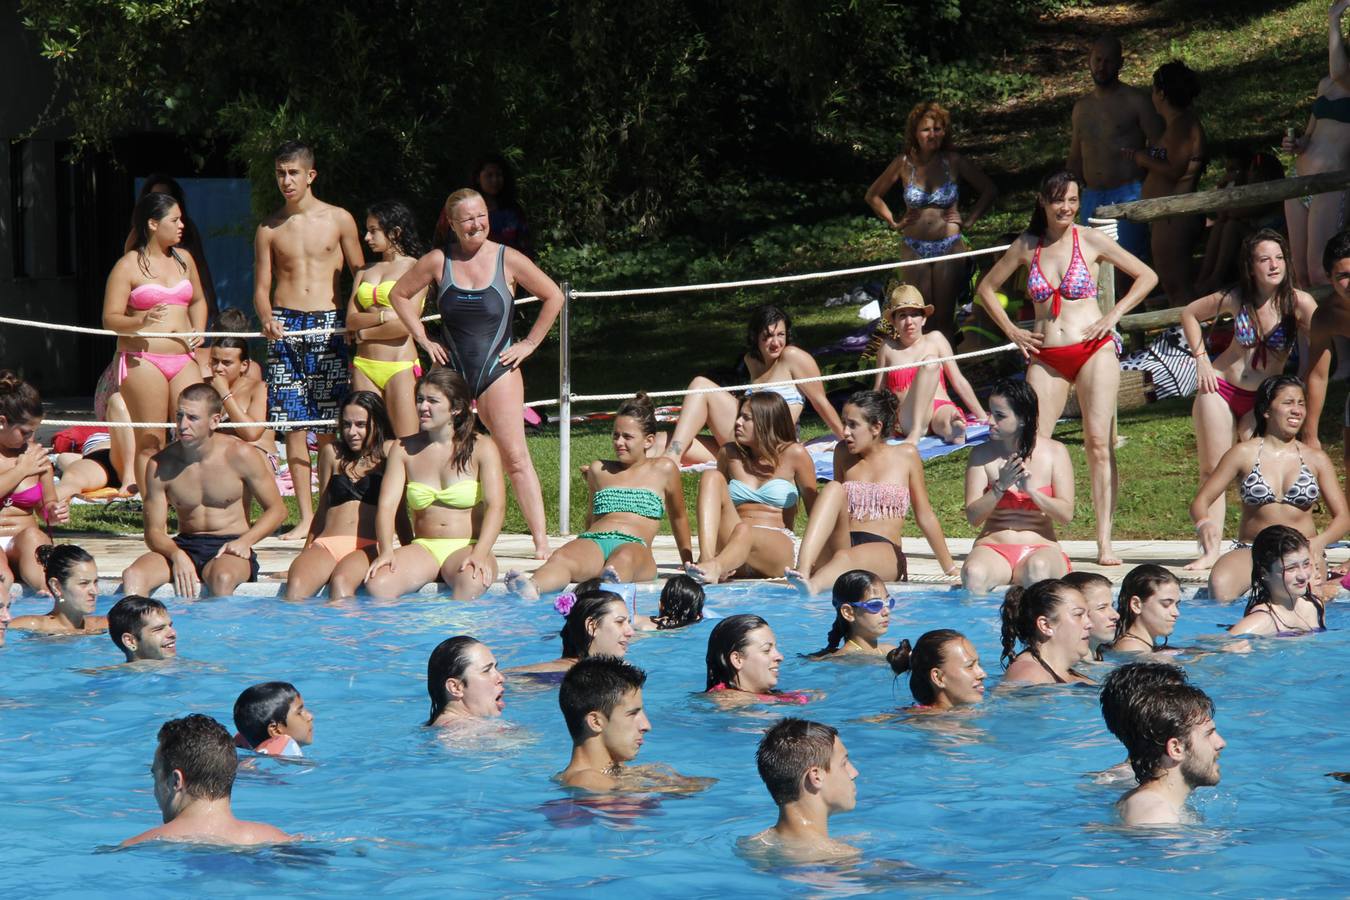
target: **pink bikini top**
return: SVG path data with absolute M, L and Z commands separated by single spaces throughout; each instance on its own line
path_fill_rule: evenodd
M 919 365 L 908 368 L 888 371 L 886 375 L 887 386 L 890 391 L 897 394 L 907 391 L 911 386 L 916 375 L 919 370 Z M 938 363 L 938 382 L 940 387 L 946 389 L 945 369 Z
M 757 699 L 764 702 L 773 702 L 804 705 L 811 701 L 811 695 L 803 691 L 776 691 L 772 693 L 763 693 L 751 694 Z M 707 693 L 717 693 L 740 690 L 731 687 L 725 683 L 719 683 L 708 689 Z
M 129 308 L 137 310 L 148 310 L 161 303 L 173 305 L 188 306 L 194 297 L 191 283 L 188 279 L 184 279 L 171 288 L 152 283 L 134 288 L 130 293 L 128 303 Z
M 42 484 L 38 483 L 20 491 L 13 491 L 3 499 L 3 507 L 14 507 L 25 511 L 29 511 L 39 506 L 42 501 Z
M 1044 275 L 1039 262 L 1044 240 L 1038 242 L 1028 274 L 1025 293 L 1036 303 L 1051 301 L 1051 315 L 1057 318 L 1060 314 L 1062 298 L 1075 299 L 1084 299 L 1097 296 L 1097 287 L 1082 256 L 1079 246 L 1078 231 L 1075 226 L 1072 234 L 1073 244 L 1070 262 L 1058 287 L 1052 287 Z
M 881 483 L 854 481 L 843 482 L 846 496 L 849 518 L 856 521 L 891 519 L 903 519 L 907 514 L 910 503 L 908 487 L 893 483 Z

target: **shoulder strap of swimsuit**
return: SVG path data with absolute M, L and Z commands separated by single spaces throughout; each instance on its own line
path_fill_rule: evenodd
M 1054 680 L 1058 684 L 1066 683 L 1065 679 L 1060 676 L 1051 666 L 1043 660 L 1035 649 L 1029 649 L 1029 653 Z

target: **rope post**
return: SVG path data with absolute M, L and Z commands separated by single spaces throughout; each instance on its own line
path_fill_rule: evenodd
M 572 389 L 570 355 L 570 310 L 573 294 L 570 282 L 564 281 L 560 284 L 564 300 L 559 319 L 560 336 L 559 353 L 559 410 L 560 414 L 559 473 L 559 535 L 570 535 L 570 480 L 571 470 L 570 437 L 571 401 Z
M 1104 316 L 1113 309 L 1117 302 L 1114 269 L 1114 265 L 1107 261 L 1103 260 L 1099 262 L 1097 279 L 1099 308 Z M 1101 219 L 1093 217 L 1089 219 L 1089 224 L 1102 232 L 1114 240 L 1118 240 L 1118 230 L 1117 219 Z

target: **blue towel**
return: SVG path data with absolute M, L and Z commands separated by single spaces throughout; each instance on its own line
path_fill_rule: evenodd
M 922 460 L 926 461 L 964 450 L 988 440 L 989 428 L 986 424 L 969 424 L 966 433 L 966 442 L 962 444 L 946 444 L 937 436 L 929 435 L 921 439 L 917 448 Z M 833 452 L 837 441 L 831 437 L 827 436 L 810 441 L 806 446 L 814 462 L 817 478 L 822 481 L 833 480 Z M 902 443 L 899 439 L 893 439 L 888 443 L 897 444 Z

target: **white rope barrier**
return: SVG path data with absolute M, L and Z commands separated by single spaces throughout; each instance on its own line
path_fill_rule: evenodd
M 908 260 L 813 273 L 725 282 L 709 283 L 639 289 L 628 289 L 605 291 L 573 291 L 571 296 L 583 298 L 607 298 L 707 291 L 824 279 L 935 263 L 1007 251 L 1011 245 L 1002 245 L 924 259 Z

